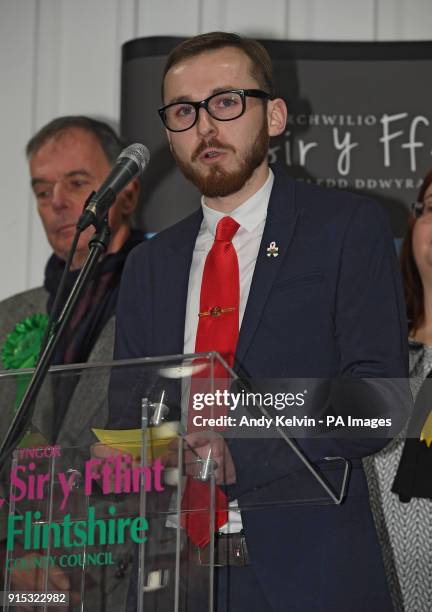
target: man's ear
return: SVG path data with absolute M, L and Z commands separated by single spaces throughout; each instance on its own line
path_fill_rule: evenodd
M 267 102 L 267 110 L 268 132 L 270 137 L 278 136 L 284 132 L 286 125 L 288 112 L 285 101 L 281 98 L 275 98 Z
M 120 203 L 121 211 L 123 216 L 130 217 L 134 211 L 137 205 L 139 197 L 140 189 L 140 182 L 139 178 L 135 178 L 122 189 L 117 198 L 117 202 L 118 204 L 120 199 Z

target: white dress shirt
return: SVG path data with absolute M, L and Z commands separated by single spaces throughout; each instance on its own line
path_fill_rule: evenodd
M 269 168 L 269 173 L 266 181 L 262 187 L 229 215 L 240 225 L 232 242 L 238 256 L 240 289 L 239 322 L 241 328 L 256 261 L 264 229 L 267 213 L 268 204 L 274 180 L 273 172 Z M 217 211 L 206 206 L 204 195 L 201 201 L 203 212 L 203 220 L 195 244 L 189 278 L 184 337 L 184 354 L 190 354 L 195 352 L 195 343 L 199 317 L 200 295 L 202 278 L 206 257 L 214 242 L 217 224 L 226 214 Z M 229 522 L 218 531 L 221 533 L 232 533 L 242 530 L 241 518 L 236 499 L 230 503 Z

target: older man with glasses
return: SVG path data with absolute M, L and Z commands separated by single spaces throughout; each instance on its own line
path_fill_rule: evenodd
M 88 196 L 101 185 L 124 147 L 124 143 L 109 125 L 93 118 L 84 116 L 65 116 L 56 118 L 40 128 L 27 144 L 26 151 L 29 163 L 30 179 L 37 209 L 52 253 L 46 264 L 43 286 L 21 292 L 0 302 L 0 368 L 5 369 L 30 368 L 36 364 L 49 316 L 53 313 L 57 292 L 74 238 L 76 225 Z M 131 228 L 132 216 L 139 198 L 139 181 L 134 179 L 119 195 L 109 214 L 111 241 L 106 254 L 101 258 L 89 283 L 78 302 L 76 310 L 54 354 L 54 364 L 64 364 L 107 361 L 111 358 L 114 339 L 114 316 L 122 271 L 128 253 L 143 240 L 142 232 Z M 61 445 L 65 449 L 78 445 L 84 447 L 95 440 L 90 427 L 103 426 L 107 417 L 106 410 L 100 398 L 104 397 L 107 380 L 102 376 L 91 379 L 77 376 L 56 380 L 55 404 L 40 402 L 33 416 L 32 427 L 38 431 L 45 443 Z M 125 595 L 127 561 L 122 556 L 114 554 L 115 565 L 96 568 L 86 600 L 93 612 L 117 610 Z M 22 562 L 12 574 L 12 585 L 15 590 L 42 591 L 45 587 L 40 554 L 22 550 L 21 545 L 16 557 L 21 554 Z M 81 234 L 54 319 L 58 316 L 89 252 L 88 243 L 94 231 L 91 227 Z M 2 440 L 10 424 L 18 395 L 13 380 L 4 379 L 2 387 Z M 48 589 L 68 590 L 70 582 L 65 570 L 54 564 L 48 570 Z M 6 503 L 0 521 L 0 572 L 5 568 Z M 3 474 L 5 492 L 9 487 L 9 473 Z

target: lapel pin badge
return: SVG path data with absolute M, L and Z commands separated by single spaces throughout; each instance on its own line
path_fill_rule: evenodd
M 267 257 L 276 257 L 279 255 L 278 250 L 279 252 L 279 248 L 273 240 L 267 248 Z

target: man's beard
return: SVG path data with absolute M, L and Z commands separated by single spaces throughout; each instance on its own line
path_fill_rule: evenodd
M 269 138 L 265 121 L 263 124 L 251 148 L 240 161 L 240 167 L 232 172 L 225 170 L 217 163 L 211 165 L 205 173 L 193 167 L 190 163 L 180 159 L 176 154 L 174 148 L 172 151 L 178 165 L 184 176 L 193 183 L 204 196 L 211 198 L 228 196 L 239 191 L 251 177 L 256 168 L 260 166 L 268 154 Z M 235 152 L 234 147 L 225 145 L 214 138 L 201 143 L 191 158 L 195 159 L 207 148 L 215 148 L 223 150 L 229 150 Z

